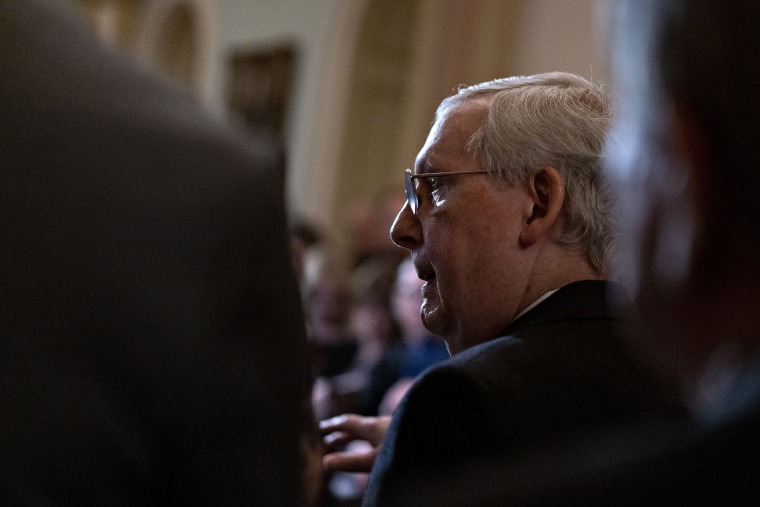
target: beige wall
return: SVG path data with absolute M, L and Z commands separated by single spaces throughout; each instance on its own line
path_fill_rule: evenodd
M 515 47 L 514 70 L 516 74 L 531 74 L 553 70 L 572 72 L 597 81 L 609 81 L 609 71 L 605 60 L 597 17 L 605 2 L 598 0 L 530 0 L 521 2 L 523 6 L 519 24 L 515 27 L 519 44 Z
M 122 20 L 110 24 L 111 37 L 118 37 L 130 51 L 140 52 L 141 31 L 152 22 L 144 17 L 165 10 L 167 5 L 179 2 L 192 3 L 198 16 L 196 48 L 200 71 L 196 77 L 199 96 L 215 115 L 224 116 L 228 59 L 234 50 L 266 48 L 282 43 L 293 43 L 298 53 L 286 128 L 288 159 L 288 207 L 292 215 L 303 216 L 323 226 L 339 240 L 346 238 L 346 208 L 354 198 L 371 198 L 390 186 L 403 193 L 401 172 L 411 164 L 426 135 L 437 103 L 457 86 L 508 75 L 563 70 L 606 81 L 609 75 L 600 49 L 596 11 L 606 0 L 67 0 L 82 5 L 104 9 L 104 21 L 108 30 L 109 17 L 121 10 Z

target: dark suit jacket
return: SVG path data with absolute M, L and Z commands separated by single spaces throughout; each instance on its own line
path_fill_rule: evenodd
M 760 505 L 760 362 L 742 374 L 725 404 L 706 414 L 675 418 L 660 417 L 629 424 L 604 432 L 588 434 L 574 442 L 537 452 L 530 462 L 511 470 L 483 470 L 491 477 L 500 476 L 499 487 L 471 492 L 468 499 L 464 494 L 448 505 L 568 505 L 587 506 L 591 505 L 654 506 L 693 505 L 726 506 Z
M 297 505 L 302 471 L 301 441 L 306 429 L 310 430 L 308 351 L 296 283 L 292 274 L 280 188 L 280 164 L 270 143 L 258 134 L 245 139 L 205 116 L 192 101 L 139 71 L 124 58 L 103 48 L 73 21 L 34 1 L 4 0 L 0 3 L 0 464 L 0 505 L 31 504 L 113 505 L 130 504 Z
M 623 344 L 621 336 L 632 331 L 633 323 L 614 316 L 608 304 L 608 290 L 620 288 L 606 282 L 582 281 L 565 286 L 509 326 L 502 337 L 465 351 L 442 365 L 429 370 L 418 379 L 396 412 L 371 474 L 364 505 L 414 505 L 421 495 L 409 495 L 429 478 L 442 477 L 452 491 L 466 490 L 475 486 L 459 472 L 491 462 L 520 461 L 530 447 L 540 442 L 559 441 L 583 429 L 599 428 L 633 418 L 649 411 L 678 405 L 675 391 L 645 373 Z M 422 491 L 426 506 L 445 501 L 439 490 Z

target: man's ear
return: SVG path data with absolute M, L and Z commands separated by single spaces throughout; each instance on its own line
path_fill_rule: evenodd
M 565 188 L 563 179 L 557 170 L 553 167 L 546 167 L 530 177 L 528 184 L 528 190 L 532 196 L 533 204 L 532 213 L 524 224 L 520 237 L 521 246 L 526 247 L 532 246 L 551 231 L 557 222 L 563 206 L 565 195 Z

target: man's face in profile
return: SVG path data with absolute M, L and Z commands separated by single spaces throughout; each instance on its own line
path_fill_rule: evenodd
M 426 328 L 434 334 L 444 337 L 451 354 L 455 354 L 480 343 L 493 339 L 504 329 L 519 310 L 530 273 L 526 265 L 526 253 L 520 246 L 521 224 L 530 218 L 533 208 L 532 196 L 528 188 L 502 188 L 487 174 L 481 173 L 417 179 L 417 190 L 420 204 L 416 215 L 404 205 L 390 233 L 395 243 L 410 250 L 418 275 L 423 279 L 421 316 Z M 418 155 L 414 173 L 477 171 L 481 169 L 480 161 L 466 149 L 467 142 L 484 119 L 487 111 L 486 102 L 472 101 L 441 114 L 435 123 L 425 144 Z

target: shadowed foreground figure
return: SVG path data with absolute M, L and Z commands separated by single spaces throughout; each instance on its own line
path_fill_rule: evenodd
M 33 1 L 3 0 L 0 4 L 0 303 L 0 502 L 4 505 L 298 505 L 304 500 L 305 452 L 316 435 L 309 403 L 309 364 L 303 319 L 290 262 L 280 191 L 280 168 L 271 145 L 262 135 L 246 139 L 211 121 L 189 100 L 140 72 L 120 56 L 104 49 L 79 26 L 51 7 Z

